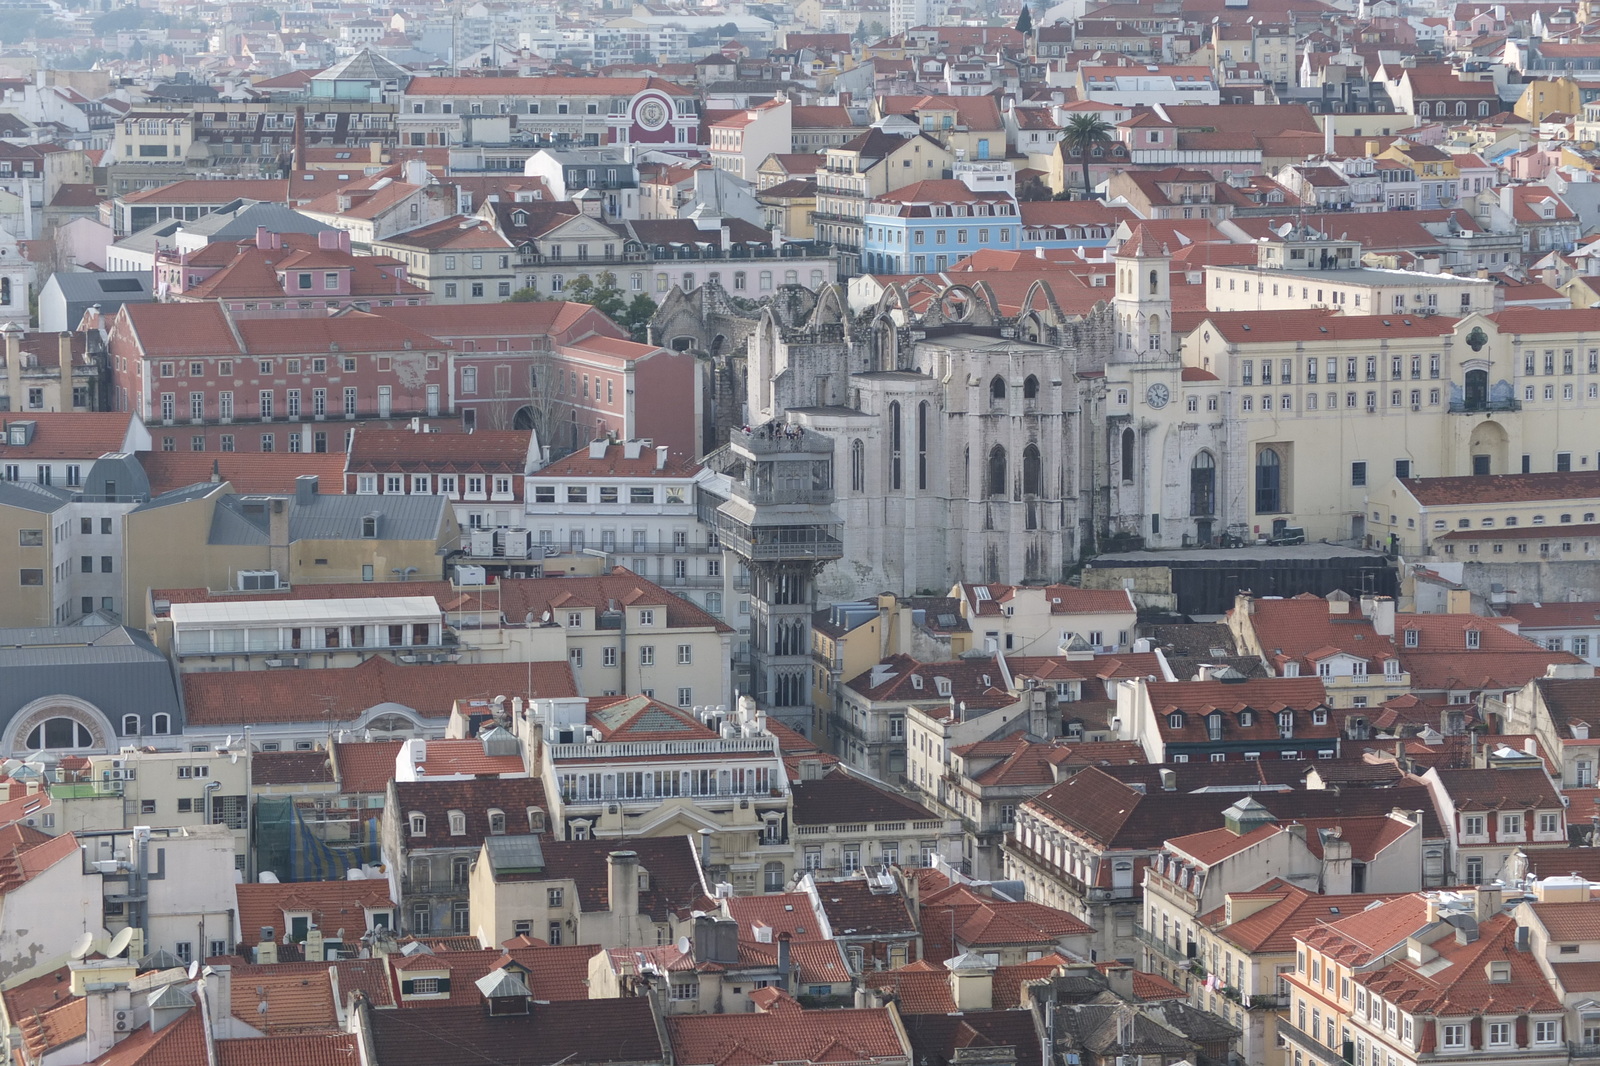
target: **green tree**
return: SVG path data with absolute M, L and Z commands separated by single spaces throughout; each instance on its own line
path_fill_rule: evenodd
M 634 340 L 641 343 L 646 340 L 649 323 L 657 311 L 657 304 L 650 296 L 640 293 L 630 301 L 618 320 L 619 324 L 628 330 Z
M 1028 5 L 1024 4 L 1015 26 L 1016 31 L 1025 35 L 1030 34 L 1033 28 L 1033 23 L 1030 9 Z
M 1093 197 L 1089 171 L 1089 160 L 1092 149 L 1114 142 L 1114 130 L 1096 114 L 1085 112 L 1073 116 L 1065 128 L 1063 146 L 1078 151 L 1082 169 L 1085 200 Z
M 641 292 L 630 300 L 620 287 L 616 275 L 608 270 L 591 277 L 588 273 L 578 275 L 567 283 L 557 299 L 593 306 L 627 331 L 634 340 L 644 342 L 649 322 L 657 310 L 655 301 Z M 516 290 L 505 302 L 539 302 L 550 298 L 530 287 Z

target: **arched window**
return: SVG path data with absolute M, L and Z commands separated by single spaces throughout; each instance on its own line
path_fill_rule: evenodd
M 56 717 L 47 720 L 34 728 L 27 737 L 25 747 L 31 750 L 82 748 L 91 746 L 94 740 L 87 727 L 72 718 Z
M 1467 105 L 1465 101 L 1458 101 L 1456 105 L 1456 115 L 1459 117 L 1465 117 L 1467 114 Z
M 902 433 L 901 414 L 901 406 L 899 402 L 891 402 L 889 406 L 890 460 L 890 490 L 901 490 Z
M 1191 465 L 1190 494 L 1190 514 L 1197 516 L 1210 516 L 1216 513 L 1216 466 L 1214 457 L 1207 451 L 1200 451 L 1194 458 Z
M 1037 398 L 1039 393 L 1039 381 L 1036 376 L 1030 374 L 1025 379 L 1023 385 L 1023 391 L 1024 399 L 1031 400 Z
M 1039 449 L 1035 445 L 1030 443 L 1025 449 L 1023 455 L 1022 475 L 1023 481 L 1022 490 L 1025 496 L 1029 495 L 1036 496 L 1040 495 L 1041 473 L 1041 459 Z
M 466 834 L 466 821 L 464 812 L 459 810 L 453 810 L 448 813 L 449 833 L 454 836 Z
M 1161 317 L 1157 314 L 1152 314 L 1149 319 L 1148 346 L 1150 350 L 1158 350 L 1161 346 Z
M 1431 112 L 1431 105 L 1425 101 L 1418 104 L 1418 116 L 1424 118 L 1430 117 Z
M 852 441 L 850 453 L 851 489 L 855 492 L 864 492 L 865 470 L 864 442 L 859 438 Z
M 506 817 L 503 811 L 496 809 L 489 809 L 488 816 L 489 834 L 494 835 L 504 835 L 506 831 Z
M 420 812 L 412 812 L 409 814 L 410 834 L 414 837 L 426 836 L 426 816 Z
M 1487 117 L 1490 113 L 1490 106 L 1488 102 L 1480 102 L 1478 106 L 1478 113 L 1479 117 Z
M 122 722 L 121 735 L 126 736 L 135 736 L 139 734 L 140 730 L 140 721 L 138 715 L 134 714 L 130 714 L 122 716 Z
M 990 396 L 992 400 L 1003 400 L 1006 395 L 1006 387 L 1004 379 L 1000 375 L 996 375 L 991 379 L 990 386 Z
M 1122 480 L 1127 483 L 1134 482 L 1135 464 L 1135 434 L 1131 427 L 1123 430 L 1121 438 L 1121 466 Z
M 1157 269 L 1152 268 L 1149 273 L 1149 295 L 1156 296 L 1160 295 L 1160 290 L 1159 273 Z
M 11 278 L 0 278 L 0 305 L 9 305 L 11 302 Z
M 471 860 L 465 857 L 457 857 L 452 860 L 451 878 L 453 886 L 463 886 L 467 884 L 469 879 Z
M 1264 448 L 1258 454 L 1256 466 L 1256 513 L 1276 513 L 1282 511 L 1281 456 L 1272 448 Z
M 1005 448 L 997 444 L 990 449 L 988 461 L 986 495 L 992 497 L 1003 497 L 1008 494 L 1007 481 L 1007 458 Z
M 152 723 L 152 733 L 155 735 L 167 735 L 171 733 L 170 720 L 170 716 L 165 713 L 158 713 L 153 716 Z
M 917 489 L 926 490 L 928 486 L 927 469 L 929 403 L 925 401 L 918 404 L 917 425 Z

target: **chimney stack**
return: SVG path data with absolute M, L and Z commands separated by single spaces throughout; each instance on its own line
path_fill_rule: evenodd
M 73 333 L 63 331 L 58 337 L 58 353 L 60 380 L 60 390 L 59 411 L 74 411 L 73 360 Z
M 7 371 L 8 393 L 10 400 L 10 409 L 13 413 L 24 410 L 24 396 L 22 382 L 22 373 L 21 342 L 23 334 L 23 328 L 15 323 L 9 323 L 0 329 L 5 338 L 5 358 Z
M 639 873 L 638 854 L 633 851 L 613 851 L 608 856 L 608 893 L 610 909 L 615 919 L 631 919 L 639 915 Z

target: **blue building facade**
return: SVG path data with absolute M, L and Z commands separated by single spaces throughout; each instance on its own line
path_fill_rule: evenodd
M 863 219 L 862 270 L 868 273 L 895 274 L 921 274 L 942 272 L 982 248 L 1016 250 L 1021 239 L 1021 223 L 1015 198 L 1009 192 L 975 192 L 959 179 L 938 179 L 919 182 L 876 198 L 867 206 Z

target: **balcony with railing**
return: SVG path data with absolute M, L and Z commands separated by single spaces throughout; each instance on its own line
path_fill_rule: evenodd
M 795 526 L 749 526 L 725 515 L 719 515 L 719 535 L 727 547 L 742 558 L 758 561 L 775 561 L 784 559 L 825 561 L 844 557 L 842 539 L 837 534 L 838 526 L 809 525 Z
M 1166 939 L 1141 926 L 1136 925 L 1134 929 L 1136 939 L 1169 961 L 1181 964 L 1186 964 L 1194 960 L 1195 956 L 1176 946 Z
M 1515 412 L 1521 410 L 1521 401 L 1511 398 L 1506 399 L 1480 400 L 1454 400 L 1449 403 L 1448 409 L 1449 413 L 1464 413 L 1471 414 L 1482 413 Z

